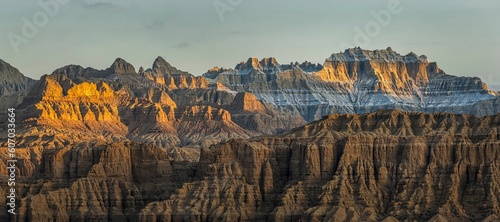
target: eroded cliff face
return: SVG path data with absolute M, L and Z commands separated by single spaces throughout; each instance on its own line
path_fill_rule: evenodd
M 500 167 L 499 116 L 480 118 L 464 115 L 405 113 L 397 111 L 382 111 L 365 115 L 333 115 L 281 136 L 263 137 L 251 140 L 234 140 L 204 149 L 201 155 L 198 174 L 199 180 L 182 185 L 169 200 L 149 203 L 139 213 L 139 219 L 151 221 L 175 221 L 185 217 L 195 221 L 251 221 L 255 220 L 270 221 L 383 221 L 427 220 L 478 221 L 499 218 L 500 212 Z
M 44 131 L 42 137 L 21 137 L 16 153 L 18 158 L 18 186 L 21 206 L 17 216 L 11 219 L 6 212 L 4 199 L 0 199 L 0 219 L 20 221 L 32 220 L 79 221 L 94 219 L 117 221 L 176 221 L 180 220 L 201 221 L 400 221 L 443 221 L 494 221 L 500 217 L 500 116 L 477 117 L 466 115 L 409 113 L 398 111 L 381 111 L 363 115 L 332 115 L 281 135 L 256 137 L 252 139 L 237 139 L 203 148 L 198 161 L 185 161 L 193 155 L 185 150 L 169 150 L 150 143 L 121 142 L 104 137 L 61 135 L 51 137 Z M 194 122 L 212 120 L 213 128 L 204 128 L 203 135 L 216 138 L 238 132 L 223 130 L 230 125 L 228 111 L 208 106 L 194 106 L 174 114 L 186 122 L 186 135 L 196 137 L 188 126 L 195 127 Z M 6 177 L 2 175 L 0 192 L 6 194 Z M 5 158 L 0 163 L 0 174 L 6 175 Z M 2 159 L 7 156 L 6 144 L 1 144 Z M 205 142 L 211 138 L 199 138 Z
M 248 138 L 268 133 L 280 133 L 306 123 L 300 116 L 281 111 L 269 104 L 260 101 L 248 93 L 240 95 L 213 87 L 208 87 L 205 79 L 179 70 L 169 64 L 159 56 L 153 64 L 153 68 L 146 70 L 141 68 L 137 74 L 132 65 L 120 58 L 116 59 L 108 69 L 100 70 L 73 65 L 69 65 L 56 70 L 50 75 L 43 76 L 23 98 L 23 103 L 18 106 L 20 132 L 31 141 L 39 141 L 36 137 L 42 133 L 49 137 L 59 138 L 58 143 L 70 143 L 66 135 L 89 138 L 100 138 L 97 140 L 128 140 L 155 145 L 172 150 L 186 146 L 198 148 L 235 138 Z M 198 151 L 189 150 L 191 157 L 197 156 Z M 159 78 L 172 79 L 167 81 L 160 81 Z M 294 120 L 285 124 L 289 120 Z
M 306 62 L 301 64 L 295 63 L 284 65 L 278 64 L 274 58 L 269 58 L 258 61 L 255 57 L 237 65 L 235 69 L 213 68 L 203 75 L 208 81 L 221 83 L 231 90 L 242 92 L 251 92 L 259 99 L 272 104 L 281 109 L 287 109 L 299 114 L 308 121 L 316 120 L 326 115 L 336 113 L 366 113 L 378 110 L 391 109 L 397 109 L 406 111 L 466 113 L 481 116 L 496 114 L 499 106 L 496 100 L 498 94 L 489 90 L 479 78 L 450 76 L 441 71 L 435 62 L 431 62 L 424 56 L 418 56 L 413 53 L 402 56 L 391 49 L 370 51 L 354 48 L 341 53 L 337 53 L 326 59 L 323 65 L 316 65 Z M 482 106 L 475 106 L 480 102 Z
M 459 78 L 446 75 L 424 57 L 398 55 L 391 50 L 371 51 L 354 49 L 331 57 L 322 66 L 309 63 L 280 65 L 272 58 L 260 60 L 253 58 L 238 65 L 236 71 L 220 68 L 212 69 L 206 80 L 178 70 L 159 57 L 151 69 L 138 71 L 123 59 L 116 59 L 108 69 L 98 70 L 71 64 L 43 77 L 22 95 L 22 103 L 17 106 L 18 119 L 17 158 L 19 212 L 16 217 L 8 217 L 4 198 L 0 198 L 0 221 L 84 221 L 93 220 L 116 221 L 391 221 L 493 221 L 500 220 L 500 115 L 479 118 L 471 115 L 410 113 L 399 111 L 382 111 L 366 114 L 335 114 L 301 127 L 306 122 L 300 115 L 313 119 L 326 113 L 367 112 L 372 109 L 392 108 L 411 109 L 411 101 L 419 106 L 415 110 L 439 111 L 445 108 L 449 111 L 459 113 L 460 109 L 475 106 L 476 114 L 498 113 L 498 98 L 476 78 Z M 0 195 L 6 196 L 6 170 L 7 144 L 1 142 L 0 150 Z M 242 84 L 224 86 L 224 81 Z M 0 139 L 7 134 L 0 131 Z
M 267 135 L 284 133 L 289 130 L 290 124 L 294 125 L 297 124 L 302 125 L 306 123 L 304 119 L 298 115 L 294 115 L 291 111 L 278 109 L 272 105 L 258 100 L 253 94 L 245 92 L 237 93 L 232 103 L 226 107 L 232 113 L 232 118 L 234 122 L 246 129 L 254 129 L 261 134 Z
M 125 137 L 127 133 L 127 127 L 121 122 L 117 106 L 114 101 L 115 99 L 114 94 L 107 83 L 94 83 L 84 82 L 80 84 L 76 84 L 64 76 L 49 76 L 45 75 L 36 84 L 25 99 L 25 103 L 20 105 L 27 111 L 22 113 L 25 122 L 35 122 L 34 125 L 41 125 L 68 130 L 75 130 L 83 132 L 81 133 L 89 132 L 106 135 L 111 134 L 118 137 Z
M 189 175 L 174 174 L 174 170 L 182 172 L 181 168 L 172 166 L 166 151 L 155 146 L 127 142 L 107 143 L 94 142 L 89 144 L 84 142 L 56 149 L 39 149 L 32 147 L 19 147 L 17 151 L 20 161 L 16 187 L 20 198 L 18 213 L 14 215 L 0 214 L 1 221 L 84 221 L 93 220 L 116 221 L 136 221 L 136 216 L 139 210 L 148 202 L 168 198 L 176 188 L 177 184 L 189 179 Z M 2 199 L 1 211 L 6 212 L 6 201 Z M 6 175 L 4 163 L 1 175 Z M 3 184 L 2 193 L 6 192 Z

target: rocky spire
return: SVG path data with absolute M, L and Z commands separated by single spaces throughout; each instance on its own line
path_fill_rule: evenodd
M 135 70 L 134 66 L 127 62 L 123 59 L 121 58 L 117 58 L 113 63 L 108 70 L 109 71 L 113 73 L 120 74 L 127 74 L 136 73 Z
M 277 66 L 279 65 L 277 61 L 274 57 L 268 57 L 270 58 L 265 58 L 260 61 L 260 65 L 264 67 L 270 67 Z
M 160 73 L 175 74 L 182 73 L 186 73 L 184 72 L 183 72 L 174 67 L 170 64 L 163 58 L 160 56 L 158 56 L 155 60 L 152 66 L 152 69 L 155 70 Z
M 255 68 L 253 69 L 258 69 L 260 68 L 260 64 L 258 58 L 252 57 L 245 62 L 242 62 L 238 64 L 238 65 L 234 68 L 238 70 L 249 69 Z

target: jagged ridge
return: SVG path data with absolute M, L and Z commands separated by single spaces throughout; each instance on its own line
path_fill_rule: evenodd
M 349 220 L 360 221 L 428 221 L 453 220 L 494 221 L 500 218 L 500 115 L 478 118 L 470 115 L 409 113 L 398 111 L 380 111 L 363 115 L 331 115 L 282 135 L 260 137 L 249 140 L 233 140 L 203 149 L 199 162 L 188 164 L 170 159 L 169 154 L 158 146 L 124 142 L 80 142 L 72 144 L 59 144 L 59 149 L 43 149 L 39 142 L 17 149 L 19 170 L 18 184 L 22 205 L 15 220 L 83 220 L 87 218 L 124 221 L 174 221 L 188 218 L 192 221 L 253 221 L 257 220 L 272 221 L 344 221 Z M 0 199 L 0 219 L 8 220 L 4 199 Z M 6 161 L 0 161 L 0 173 L 6 174 Z M 5 180 L 3 176 L 0 194 L 6 195 Z M 2 156 L 6 158 L 7 149 L 1 148 Z
M 134 67 L 121 58 L 116 59 L 107 70 L 99 70 L 73 65 L 66 66 L 55 71 L 50 75 L 44 75 L 32 88 L 19 107 L 21 127 L 29 132 L 29 128 L 40 127 L 51 130 L 51 134 L 93 134 L 96 138 L 101 136 L 119 139 L 125 139 L 145 143 L 153 143 L 161 147 L 168 148 L 187 146 L 206 146 L 233 138 L 248 138 L 266 133 L 280 133 L 305 123 L 300 116 L 281 111 L 270 105 L 259 101 L 249 93 L 242 97 L 225 91 L 207 87 L 206 81 L 201 77 L 195 77 L 188 73 L 179 70 L 169 64 L 159 56 L 153 64 L 151 69 L 145 70 L 141 68 L 139 73 L 134 72 Z M 35 137 L 36 135 L 27 134 L 26 137 Z M 290 119 L 294 122 L 285 124 Z
M 365 115 L 332 115 L 284 135 L 263 137 L 250 140 L 234 140 L 203 150 L 198 175 L 199 180 L 184 184 L 169 200 L 150 203 L 138 213 L 141 220 L 158 220 L 175 221 L 187 214 L 194 221 L 242 220 L 247 221 L 400 221 L 413 220 L 422 221 L 461 220 L 486 221 L 498 219 L 500 214 L 499 198 L 500 194 L 500 116 L 477 118 L 469 115 L 406 113 L 398 111 L 382 111 Z
M 216 82 L 224 85 L 232 91 L 253 93 L 259 99 L 272 104 L 281 109 L 286 109 L 299 114 L 308 121 L 319 119 L 323 116 L 334 113 L 364 113 L 386 109 L 397 109 L 407 111 L 436 112 L 451 112 L 459 114 L 465 113 L 479 116 L 492 115 L 499 112 L 498 93 L 491 91 L 479 78 L 471 77 L 457 77 L 445 74 L 434 62 L 430 62 L 426 56 L 418 56 L 413 53 L 403 56 L 397 53 L 390 48 L 383 50 L 365 50 L 358 48 L 353 48 L 340 53 L 333 54 L 321 65 L 314 65 L 307 62 L 301 64 L 279 65 L 274 58 L 264 59 L 259 62 L 255 57 L 237 65 L 235 69 L 215 68 L 202 75 L 211 82 Z

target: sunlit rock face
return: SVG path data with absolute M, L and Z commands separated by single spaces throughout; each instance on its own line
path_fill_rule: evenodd
M 125 139 L 138 142 L 152 144 L 168 149 L 187 146 L 198 148 L 235 138 L 248 138 L 264 134 L 281 133 L 306 123 L 302 117 L 289 111 L 280 110 L 268 103 L 259 100 L 250 93 L 237 94 L 222 85 L 211 87 L 205 78 L 191 75 L 172 66 L 159 56 L 153 63 L 152 67 L 146 70 L 142 67 L 136 72 L 134 67 L 123 59 L 117 58 L 107 69 L 99 70 L 91 68 L 84 68 L 78 65 L 69 65 L 55 70 L 52 74 L 42 76 L 40 80 L 28 87 L 14 87 L 12 93 L 22 93 L 12 107 L 18 108 L 20 127 L 27 129 L 38 128 L 38 134 L 42 131 L 50 131 L 49 135 L 78 135 L 93 136 L 105 139 L 113 138 L 119 140 Z M 14 75 L 15 68 L 2 69 L 2 76 L 12 76 L 12 82 L 20 82 L 25 77 L 21 74 Z M 1 100 L 8 100 L 10 95 L 2 95 Z M 7 116 L 2 114 L 0 124 L 5 121 Z M 2 84 L 9 87 L 15 85 Z M 37 132 L 33 132 L 34 138 Z
M 80 84 L 75 83 L 63 76 L 54 76 L 44 75 L 35 85 L 32 90 L 25 99 L 26 102 L 21 105 L 28 110 L 24 113 L 26 120 L 33 120 L 38 125 L 44 125 L 56 128 L 80 130 L 84 132 L 91 131 L 95 133 L 112 134 L 119 136 L 124 136 L 128 133 L 126 127 L 121 121 L 119 114 L 118 107 L 115 101 L 114 93 L 107 83 L 102 82 L 98 83 L 84 82 Z
M 172 66 L 159 57 L 150 68 L 137 70 L 123 59 L 116 59 L 109 68 L 102 70 L 70 65 L 61 68 L 35 82 L 18 75 L 11 79 L 15 84 L 0 82 L 0 86 L 19 96 L 13 104 L 16 108 L 16 142 L 18 211 L 15 217 L 7 213 L 6 198 L 0 198 L 0 221 L 347 221 L 498 221 L 500 217 L 500 118 L 498 114 L 484 117 L 463 114 L 408 112 L 397 110 L 355 114 L 377 109 L 394 108 L 406 110 L 461 112 L 494 113 L 498 97 L 477 78 L 454 77 L 445 74 L 424 57 L 411 54 L 402 56 L 389 49 L 374 51 L 351 49 L 327 59 L 323 65 L 306 62 L 281 65 L 273 58 L 260 60 L 252 58 L 233 69 L 213 68 L 203 77 L 195 77 Z M 0 121 L 0 176 L 0 196 L 8 196 L 7 160 L 9 152 L 5 122 Z M 307 125 L 302 115 L 310 120 L 331 112 L 348 113 L 328 115 Z M 1 75 L 14 70 L 0 67 Z M 0 99 L 11 98 L 4 93 Z
M 235 69 L 213 68 L 203 75 L 208 81 L 221 83 L 231 90 L 239 92 L 251 92 L 259 99 L 272 104 L 282 109 L 287 109 L 299 114 L 308 121 L 315 120 L 332 113 L 364 113 L 384 109 L 396 109 L 408 111 L 465 113 L 482 116 L 499 112 L 498 94 L 489 90 L 486 85 L 479 78 L 469 77 L 459 77 L 448 75 L 438 67 L 435 62 L 430 62 L 426 56 L 418 56 L 412 52 L 403 56 L 390 49 L 369 51 L 358 48 L 353 48 L 340 53 L 333 54 L 325 60 L 324 65 L 315 65 L 308 62 L 283 65 L 278 64 L 274 58 L 269 58 L 258 61 L 255 57 L 237 65 Z

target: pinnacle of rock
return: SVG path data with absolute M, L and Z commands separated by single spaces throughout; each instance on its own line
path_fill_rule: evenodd
M 113 73 L 118 74 L 130 74 L 135 73 L 135 69 L 134 66 L 127 62 L 123 59 L 118 57 L 108 69 L 109 70 Z

